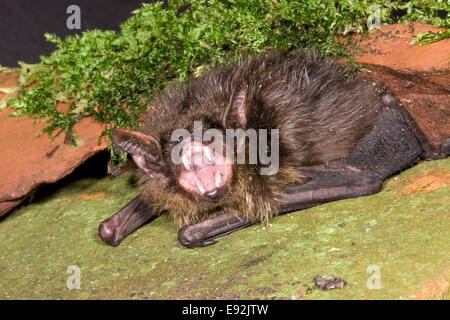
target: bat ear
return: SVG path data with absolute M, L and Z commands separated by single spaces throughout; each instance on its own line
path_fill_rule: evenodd
M 114 144 L 121 149 L 130 154 L 138 167 L 151 176 L 156 173 L 161 173 L 162 157 L 162 153 L 160 144 L 157 139 L 152 136 L 138 132 L 124 129 L 112 129 L 112 139 Z
M 239 127 L 237 128 L 245 129 L 247 125 L 247 98 L 248 86 L 249 85 L 245 84 L 236 91 L 231 95 L 230 101 L 223 115 L 222 124 L 225 129 L 230 128 Z

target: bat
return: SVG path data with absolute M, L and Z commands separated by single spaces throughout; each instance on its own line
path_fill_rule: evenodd
M 369 195 L 380 192 L 384 179 L 422 160 L 442 159 L 450 154 L 450 136 L 438 148 L 433 148 L 418 129 L 413 120 L 381 82 L 348 73 L 343 67 L 331 60 L 324 60 L 311 50 L 290 51 L 272 51 L 233 63 L 220 65 L 183 84 L 172 84 L 153 100 L 152 111 L 145 114 L 141 131 L 112 129 L 112 139 L 116 148 L 129 154 L 136 165 L 140 194 L 115 214 L 99 225 L 99 236 L 107 243 L 115 247 L 128 235 L 145 223 L 164 213 L 169 214 L 179 226 L 178 241 L 187 248 L 207 246 L 215 243 L 217 238 L 258 222 L 266 222 L 274 216 L 336 200 Z

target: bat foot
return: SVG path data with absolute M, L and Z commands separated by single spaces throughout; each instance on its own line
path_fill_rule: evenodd
M 123 239 L 123 237 L 119 235 L 114 225 L 112 225 L 111 221 L 106 220 L 102 222 L 99 226 L 98 231 L 100 238 L 106 243 L 114 247 L 120 244 Z
M 382 103 L 385 105 L 390 105 L 395 103 L 398 104 L 398 100 L 391 94 L 384 94 L 382 98 Z
M 435 150 L 432 150 L 426 151 L 423 158 L 426 160 L 436 160 L 443 159 L 450 155 L 450 138 L 447 138 L 447 139 L 443 141 L 439 147 Z
M 210 239 L 206 238 L 206 234 L 205 234 L 195 225 L 187 225 L 189 226 L 182 227 L 179 231 L 178 236 L 178 240 L 184 247 L 191 248 L 203 247 L 215 244 L 217 241 Z
M 450 138 L 447 138 L 441 145 L 440 147 L 442 151 L 442 153 L 446 156 L 450 155 Z

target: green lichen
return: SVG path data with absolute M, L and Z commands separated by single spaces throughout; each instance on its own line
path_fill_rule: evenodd
M 399 188 L 430 169 L 446 174 L 450 172 L 450 159 L 422 163 L 386 181 L 382 192 L 375 195 L 333 202 L 273 219 L 270 226 L 255 225 L 219 239 L 217 244 L 205 248 L 185 249 L 177 242 L 177 226 L 164 215 L 139 229 L 114 248 L 103 243 L 97 235 L 98 224 L 119 209 L 138 193 L 129 173 L 117 178 L 108 177 L 101 179 L 87 178 L 70 183 L 44 198 L 12 214 L 0 223 L 0 299 L 96 299 L 100 298 L 121 299 L 260 299 L 297 297 L 300 287 L 306 294 L 299 299 L 410 299 L 422 292 L 422 285 L 427 281 L 443 280 L 450 282 L 450 259 L 448 245 L 450 241 L 450 187 L 442 187 L 427 193 L 404 194 Z M 342 289 L 329 291 L 315 290 L 312 278 L 318 274 L 334 274 L 349 283 Z M 81 268 L 81 289 L 67 290 L 67 267 L 75 264 Z M 381 289 L 368 289 L 367 282 L 371 274 L 367 272 L 368 266 L 379 266 L 381 281 Z M 437 295 L 430 298 L 450 299 L 449 291 Z

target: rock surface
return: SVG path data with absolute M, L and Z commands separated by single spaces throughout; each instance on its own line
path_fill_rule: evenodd
M 449 71 L 449 63 L 450 39 L 448 39 L 421 46 L 412 43 L 417 34 L 428 31 L 436 32 L 444 28 L 441 28 L 419 22 L 414 22 L 409 24 L 394 24 L 381 26 L 381 29 L 364 37 L 360 35 L 353 37 L 362 50 L 355 56 L 355 61 L 359 63 L 378 65 L 402 72 L 419 73 L 424 72 Z
M 382 26 L 380 30 L 363 38 L 359 36 L 355 37 L 356 43 L 361 47 L 361 51 L 355 56 L 355 62 L 363 65 L 372 72 L 371 77 L 382 80 L 400 101 L 403 106 L 414 119 L 421 130 L 432 144 L 437 147 L 446 137 L 450 137 L 450 39 L 444 40 L 427 45 L 421 46 L 411 43 L 418 33 L 429 31 L 435 32 L 442 29 L 419 22 L 409 24 L 399 24 Z
M 0 112 L 0 144 L 1 156 L 0 175 L 1 179 L 0 190 L 0 217 L 16 206 L 32 191 L 41 184 L 54 182 L 66 176 L 87 159 L 101 150 L 105 150 L 108 145 L 104 142 L 98 146 L 98 137 L 103 129 L 103 124 L 95 123 L 89 118 L 85 118 L 74 127 L 77 134 L 78 147 L 74 147 L 64 143 L 65 135 L 61 135 L 53 142 L 45 135 L 37 137 L 45 126 L 45 119 L 35 119 L 28 117 L 12 117 L 8 115 L 14 110 L 7 108 Z M 0 81 L 0 86 L 5 87 L 9 86 L 13 87 L 17 85 L 16 78 L 18 74 L 1 74 Z

